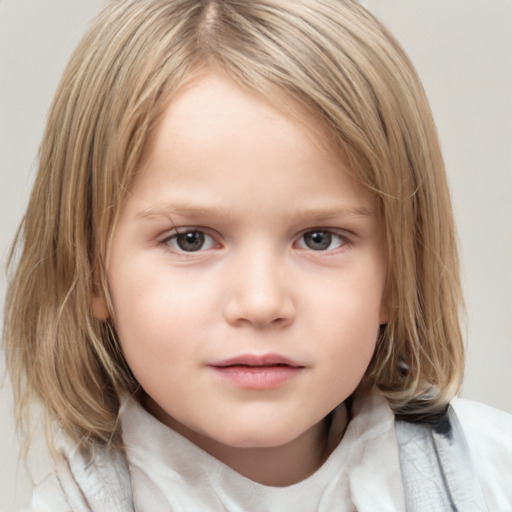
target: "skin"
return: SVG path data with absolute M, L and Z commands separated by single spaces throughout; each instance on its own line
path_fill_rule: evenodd
M 114 307 L 113 316 L 127 362 L 144 391 L 144 407 L 158 419 L 248 478 L 269 485 L 290 485 L 311 475 L 325 459 L 325 417 L 354 391 L 365 372 L 374 351 L 379 325 L 385 323 L 388 315 L 385 298 L 386 263 L 383 231 L 373 195 L 350 179 L 342 162 L 331 157 L 317 140 L 322 129 L 304 113 L 302 122 L 285 115 L 261 98 L 243 91 L 228 78 L 213 72 L 205 72 L 173 98 L 148 144 L 140 173 L 123 207 L 113 238 L 106 272 Z M 246 354 L 259 356 L 273 354 L 292 360 L 299 368 L 289 380 L 267 389 L 251 389 L 232 382 L 214 367 L 216 362 Z M 96 299 L 94 306 L 98 318 L 108 315 L 104 303 Z M 204 233 L 204 244 L 197 243 L 199 232 Z M 182 233 L 188 229 L 192 242 Z

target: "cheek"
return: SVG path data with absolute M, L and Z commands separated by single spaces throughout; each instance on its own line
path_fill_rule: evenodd
M 332 336 L 323 348 L 325 371 L 323 375 L 323 384 L 320 393 L 324 394 L 330 403 L 337 404 L 353 393 L 361 381 L 365 374 L 374 352 L 378 335 L 378 328 L 367 323 L 339 327 L 331 331 Z
M 361 378 L 369 363 L 375 349 L 379 327 L 376 315 L 371 318 L 360 315 L 341 317 L 339 314 L 336 321 L 332 322 L 332 326 L 326 331 L 325 344 L 323 348 L 326 353 L 331 368 L 335 371 L 336 368 L 343 369 L 344 375 L 353 375 L 360 374 Z
M 314 316 L 317 347 L 323 352 L 329 368 L 328 375 L 339 383 L 349 382 L 356 387 L 364 374 L 374 352 L 379 330 L 383 289 L 383 279 L 364 279 L 364 274 L 359 274 L 353 279 L 346 278 L 333 282 L 328 292 L 324 293 L 324 299 L 318 303 L 316 308 L 310 303 L 310 310 Z
M 189 341 L 193 332 L 201 327 L 210 313 L 208 309 L 210 298 L 198 287 L 187 286 L 176 278 L 171 278 L 160 272 L 153 272 L 147 269 L 142 272 L 118 273 L 110 284 L 114 308 L 114 318 L 122 349 L 129 364 L 132 368 L 146 364 L 160 365 L 164 362 L 176 361 L 191 344 L 184 341 Z
M 310 291 L 304 301 L 304 310 L 318 318 L 317 326 L 332 332 L 338 332 L 341 339 L 349 340 L 373 338 L 379 327 L 383 301 L 384 279 L 382 274 L 369 272 L 363 266 L 362 271 L 342 274 L 338 277 L 325 281 L 323 287 L 317 287 Z

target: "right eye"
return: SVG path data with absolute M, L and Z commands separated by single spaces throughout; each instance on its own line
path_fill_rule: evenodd
M 216 244 L 212 237 L 200 230 L 194 229 L 185 229 L 167 238 L 164 243 L 169 246 L 174 250 L 180 252 L 195 252 L 212 248 Z

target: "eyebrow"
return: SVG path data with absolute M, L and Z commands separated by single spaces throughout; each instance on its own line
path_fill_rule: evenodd
M 370 217 L 374 216 L 374 212 L 364 206 L 351 207 L 347 206 L 340 206 L 338 207 L 331 207 L 316 209 L 306 209 L 301 211 L 299 215 L 303 215 L 316 221 L 328 220 L 333 218 L 342 217 Z
M 213 205 L 207 207 L 199 205 L 192 206 L 189 204 L 174 203 L 166 205 L 153 205 L 146 208 L 137 213 L 136 217 L 142 219 L 158 216 L 170 217 L 176 215 L 192 219 L 219 218 L 233 218 L 233 212 L 227 208 L 220 206 Z M 374 216 L 374 212 L 362 205 L 360 206 L 338 206 L 302 209 L 297 212 L 296 216 L 319 222 L 339 217 L 370 217 Z
M 217 206 L 204 207 L 199 205 L 191 206 L 189 204 L 174 203 L 167 205 L 156 204 L 144 209 L 137 213 L 136 217 L 143 219 L 148 217 L 161 216 L 169 217 L 172 215 L 178 215 L 194 219 L 195 218 L 200 218 L 216 216 L 217 217 L 225 217 L 229 216 L 229 211 L 225 208 Z

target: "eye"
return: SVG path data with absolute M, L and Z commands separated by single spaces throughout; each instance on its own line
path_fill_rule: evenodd
M 308 249 L 315 251 L 325 251 L 337 249 L 345 244 L 346 240 L 341 235 L 329 230 L 317 229 L 319 230 L 312 230 L 304 233 L 301 237 L 298 243 L 299 248 Z
M 164 243 L 180 253 L 182 251 L 187 252 L 195 252 L 212 248 L 216 244 L 212 237 L 200 230 L 189 229 L 177 233 L 171 236 L 164 241 Z

